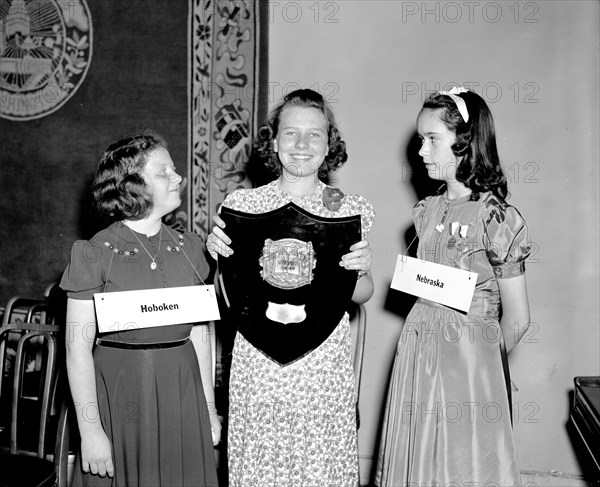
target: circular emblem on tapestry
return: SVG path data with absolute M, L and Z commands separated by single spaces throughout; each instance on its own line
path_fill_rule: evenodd
M 50 114 L 62 107 L 73 95 L 83 82 L 91 62 L 92 54 L 92 29 L 90 12 L 85 0 L 0 0 L 0 118 L 18 121 L 37 119 Z

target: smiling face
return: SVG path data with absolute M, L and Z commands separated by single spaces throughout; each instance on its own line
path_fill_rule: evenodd
M 438 110 L 425 109 L 420 112 L 417 121 L 417 131 L 422 144 L 418 154 L 423 158 L 429 177 L 436 180 L 440 180 L 451 183 L 456 181 L 456 167 L 463 157 L 458 157 L 452 152 L 452 147 L 456 140 L 455 134 L 448 129 L 444 122 L 442 122 L 438 115 Z
M 148 154 L 146 163 L 140 174 L 146 183 L 148 191 L 152 197 L 152 206 L 151 213 L 161 217 L 169 213 L 181 205 L 180 189 L 180 184 L 183 178 L 177 174 L 172 160 L 169 153 L 166 149 L 159 147 Z
M 329 150 L 327 124 L 325 116 L 317 108 L 293 106 L 283 110 L 280 117 L 278 132 L 273 142 L 273 147 L 282 165 L 282 171 L 283 177 L 292 182 L 303 178 L 312 177 L 316 179 L 316 175 Z

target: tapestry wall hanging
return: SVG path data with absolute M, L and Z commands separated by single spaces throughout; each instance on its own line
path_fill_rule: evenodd
M 16 121 L 26 121 L 47 116 L 62 107 L 73 95 L 84 81 L 92 59 L 92 26 L 90 12 L 85 0 L 28 0 L 0 0 L 0 118 Z
M 189 105 L 188 186 L 187 208 L 184 204 L 169 223 L 178 228 L 194 231 L 205 240 L 212 226 L 212 218 L 227 194 L 240 187 L 251 187 L 245 171 L 255 130 L 258 99 L 259 1 L 224 0 L 210 1 L 192 0 L 189 24 L 189 85 L 190 101 Z

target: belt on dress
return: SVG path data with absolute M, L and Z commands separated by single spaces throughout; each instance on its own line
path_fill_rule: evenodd
M 499 321 L 500 309 L 500 300 L 498 292 L 484 291 L 475 292 L 468 314 L 475 317 L 485 318 L 497 321 Z M 423 298 L 418 298 L 417 302 L 434 307 L 448 309 L 452 309 L 442 304 Z
M 190 340 L 189 337 L 184 339 L 166 342 L 154 343 L 139 343 L 119 342 L 110 340 L 100 339 L 96 339 L 96 345 L 106 347 L 122 349 L 144 350 L 161 349 L 177 347 L 187 344 Z

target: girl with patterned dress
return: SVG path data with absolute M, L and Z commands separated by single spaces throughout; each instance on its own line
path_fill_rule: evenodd
M 354 378 L 352 363 L 352 346 L 347 312 L 330 335 L 316 349 L 288 365 L 282 366 L 269 358 L 238 333 L 234 343 L 230 383 L 230 402 L 228 432 L 229 487 L 311 487 L 315 486 L 354 487 L 358 486 L 358 462 Z M 274 171 L 276 180 L 255 189 L 239 189 L 225 199 L 223 206 L 248 213 L 265 213 L 292 202 L 314 215 L 333 218 L 360 214 L 363 240 L 351 246 L 340 264 L 347 269 L 360 271 L 352 301 L 362 303 L 369 299 L 374 291 L 370 274 L 371 252 L 366 238 L 374 219 L 372 205 L 360 195 L 345 194 L 321 182 L 347 160 L 345 145 L 336 127 L 332 113 L 319 93 L 306 89 L 290 93 L 273 111 L 268 124 L 261 127 L 255 149 L 264 165 Z M 230 255 L 232 251 L 226 244 L 232 243 L 220 227 L 225 224 L 216 216 L 216 225 L 208 239 L 208 249 L 213 254 Z
M 221 428 L 214 406 L 210 341 L 201 327 L 191 323 L 129 329 L 98 334 L 93 296 L 97 293 L 189 286 L 202 283 L 210 271 L 205 259 L 203 242 L 193 233 L 179 233 L 164 225 L 160 219 L 179 206 L 181 177 L 177 174 L 164 140 L 156 134 L 145 133 L 117 141 L 108 148 L 101 159 L 90 191 L 95 212 L 113 222 L 88 241 L 78 240 L 73 246 L 70 262 L 63 275 L 61 286 L 68 293 L 66 343 L 68 377 L 79 428 L 81 446 L 74 472 L 73 486 L 93 487 L 217 487 L 217 478 L 213 444 L 219 441 Z
M 414 207 L 413 216 L 419 241 L 418 258 L 478 274 L 471 306 L 467 314 L 420 297 L 406 319 L 398 344 L 386 406 L 375 483 L 380 487 L 420 486 L 512 486 L 520 483 L 511 420 L 510 385 L 506 357 L 527 330 L 530 318 L 525 276 L 525 260 L 530 254 L 530 242 L 526 223 L 517 209 L 506 203 L 507 183 L 499 162 L 491 113 L 481 96 L 461 88 L 454 88 L 449 92 L 436 92 L 426 100 L 417 120 L 417 131 L 423 145 L 419 151 L 430 177 L 446 182 L 446 191 L 441 195 L 425 198 Z

